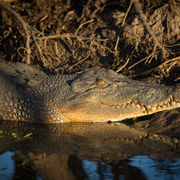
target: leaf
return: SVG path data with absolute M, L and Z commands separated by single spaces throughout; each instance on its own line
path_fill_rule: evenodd
M 30 136 L 33 134 L 31 133 L 28 134 L 22 137 L 23 138 L 32 138 Z

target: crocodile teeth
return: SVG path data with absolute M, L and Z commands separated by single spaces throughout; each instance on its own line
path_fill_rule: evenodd
M 156 111 L 156 107 L 151 107 L 151 111 L 153 112 Z
M 135 104 L 134 103 L 129 106 L 134 107 L 135 107 Z
M 151 108 L 147 108 L 147 113 L 148 115 L 151 111 Z
M 140 109 L 142 107 L 138 104 L 135 105 L 135 106 Z
M 171 106 L 175 106 L 177 104 L 173 101 L 170 102 Z
M 166 105 L 162 105 L 162 108 L 165 109 L 168 107 Z

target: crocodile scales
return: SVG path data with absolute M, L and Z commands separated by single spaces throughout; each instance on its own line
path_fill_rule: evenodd
M 80 122 L 96 122 L 119 121 L 124 119 L 137 117 L 155 113 L 159 111 L 172 109 L 180 107 L 180 93 L 175 86 L 162 86 L 158 84 L 141 82 L 133 80 L 123 75 L 118 74 L 111 70 L 107 70 L 92 68 L 86 69 L 81 73 L 77 73 L 70 75 L 48 75 L 34 66 L 23 63 L 8 63 L 4 60 L 0 60 L 0 80 L 1 84 L 0 93 L 0 118 L 4 120 L 22 121 L 26 122 L 55 123 Z

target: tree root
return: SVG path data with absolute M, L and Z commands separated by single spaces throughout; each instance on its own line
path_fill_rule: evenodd
M 122 31 L 122 29 L 124 25 L 125 21 L 130 10 L 133 3 L 134 2 L 130 2 L 130 4 L 127 11 L 126 12 L 125 16 L 122 23 L 121 27 L 119 31 L 119 35 L 118 33 L 116 44 L 114 49 L 116 56 L 118 56 L 117 53 L 118 55 L 117 48 L 119 43 L 120 35 Z M 118 73 L 120 71 L 119 69 Z
M 130 66 L 127 70 L 128 70 L 135 66 L 141 62 L 146 60 L 146 62 L 150 63 L 152 59 L 153 59 L 155 54 L 156 48 L 157 46 L 160 50 L 161 54 L 161 59 L 162 61 L 165 60 L 168 53 L 168 52 L 164 46 L 160 43 L 150 27 L 147 22 L 146 17 L 143 13 L 140 5 L 139 0 L 131 0 L 130 3 L 130 4 L 123 20 L 119 33 L 117 37 L 116 44 L 114 50 L 116 55 L 118 54 L 117 51 L 117 47 L 119 42 L 120 34 L 122 30 L 124 23 L 130 10 L 132 5 L 134 6 L 135 10 L 139 17 L 144 27 L 144 28 L 147 32 L 154 43 L 154 45 L 152 53 L 146 57 L 142 59 L 136 63 Z M 136 47 L 133 51 L 129 56 L 124 65 L 116 70 L 116 72 L 120 72 L 128 63 L 132 55 L 137 47 L 136 45 Z M 158 69 L 164 65 L 164 62 L 163 64 L 157 67 L 158 68 L 154 68 L 151 70 L 147 72 L 149 72 Z M 167 62 L 169 62 L 168 60 Z M 165 63 L 166 65 L 166 62 Z
M 18 52 L 21 57 L 25 59 L 28 64 L 31 64 L 31 60 L 32 56 L 31 57 L 32 42 L 30 46 L 30 39 L 32 38 L 33 41 L 40 58 L 43 64 L 43 66 L 52 70 L 53 69 L 57 71 L 59 69 L 55 67 L 54 67 L 52 63 L 52 59 L 57 60 L 60 64 L 60 60 L 58 60 L 55 56 L 59 57 L 57 49 L 57 43 L 54 39 L 61 39 L 71 52 L 73 58 L 78 61 L 73 65 L 72 65 L 67 69 L 69 70 L 86 60 L 90 55 L 91 47 L 95 45 L 99 46 L 101 45 L 96 42 L 102 42 L 110 40 L 108 39 L 104 39 L 96 38 L 94 34 L 94 31 L 95 31 L 97 27 L 96 26 L 90 37 L 85 37 L 78 35 L 79 30 L 86 24 L 90 23 L 94 21 L 93 19 L 81 23 L 75 32 L 76 33 L 68 33 L 52 35 L 46 35 L 42 32 L 38 31 L 36 28 L 32 27 L 21 18 L 16 12 L 6 5 L 0 1 L 0 6 L 2 6 L 4 10 L 8 11 L 13 17 L 15 17 L 22 26 L 25 33 L 26 39 L 25 49 L 24 47 L 22 47 L 18 48 Z M 85 57 L 81 56 L 76 57 L 78 56 L 75 54 L 75 50 L 72 48 L 72 44 L 73 40 L 76 45 L 79 41 L 83 46 L 85 42 L 91 43 L 90 44 L 90 45 L 87 51 L 88 51 L 87 55 Z M 47 42 L 49 46 L 50 43 L 52 47 L 53 46 L 51 42 L 49 42 L 53 39 L 55 50 L 55 55 L 53 55 L 46 47 Z M 21 49 L 27 50 L 26 51 L 26 58 L 25 58 L 21 55 L 19 51 Z M 91 0 L 89 0 L 87 6 L 88 9 L 91 2 Z M 83 21 L 84 18 L 82 13 L 81 21 L 82 20 Z
M 30 43 L 30 38 L 31 36 L 28 29 L 28 25 L 16 12 L 7 6 L 2 2 L 0 0 L 0 5 L 3 9 L 7 11 L 17 19 L 22 26 L 26 36 L 26 48 L 27 54 L 26 58 L 27 64 L 30 64 L 30 56 L 31 52 Z
M 17 51 L 24 61 L 30 64 L 33 60 L 39 63 L 48 69 L 59 72 L 60 71 L 70 73 L 79 69 L 91 66 L 101 66 L 98 56 L 106 56 L 105 61 L 101 63 L 107 68 L 115 68 L 117 73 L 124 69 L 129 70 L 133 67 L 142 62 L 146 65 L 152 63 L 151 61 L 158 58 L 161 59 L 162 66 L 160 65 L 156 68 L 152 69 L 148 72 L 159 69 L 163 74 L 163 67 L 166 75 L 174 66 L 175 62 L 166 64 L 167 60 L 166 57 L 168 57 L 170 53 L 168 46 L 164 46 L 161 41 L 158 40 L 158 36 L 153 31 L 153 27 L 155 30 L 161 21 L 157 23 L 154 14 L 149 22 L 147 22 L 146 16 L 143 12 L 139 0 L 131 0 L 129 6 L 126 11 L 125 15 L 120 10 L 114 18 L 114 13 L 108 12 L 105 17 L 109 17 L 105 20 L 108 21 L 102 26 L 97 23 L 105 22 L 101 14 L 104 8 L 105 14 L 106 12 L 105 7 L 116 4 L 121 6 L 124 4 L 116 2 L 96 4 L 93 0 L 88 0 L 86 4 L 82 9 L 82 13 L 80 17 L 76 16 L 75 29 L 72 31 L 66 31 L 71 33 L 64 33 L 60 34 L 60 32 L 66 32 L 57 26 L 56 22 L 53 27 L 54 34 L 47 31 L 47 34 L 42 30 L 42 32 L 24 21 L 22 16 L 0 1 L 0 6 L 12 16 L 16 18 L 22 29 L 21 33 L 25 40 L 23 47 L 19 47 Z M 51 24 L 46 13 L 46 16 L 36 15 L 37 24 L 46 19 L 47 21 L 42 23 L 39 27 L 42 29 L 45 27 L 50 27 Z M 140 20 L 135 19 L 131 21 L 135 16 L 128 15 L 133 6 Z M 106 30 L 106 24 L 112 23 L 111 27 L 115 26 L 115 30 L 109 29 Z M 127 42 L 126 46 L 123 47 L 119 45 L 121 40 Z M 171 39 L 170 29 L 167 28 L 167 38 Z M 141 60 L 131 63 L 128 62 L 137 57 L 137 58 Z M 121 53 L 124 58 L 122 64 L 119 57 Z M 121 24 L 120 28 L 116 32 L 117 24 Z M 112 54 L 115 58 L 114 62 L 107 58 L 112 58 Z M 125 36 L 121 37 L 123 28 L 124 30 Z M 62 18 L 62 22 L 66 25 L 66 21 Z M 150 27 L 151 19 L 153 23 L 152 28 Z M 172 57 L 175 57 L 175 53 L 171 53 Z M 140 33 L 145 32 L 145 37 Z M 112 61 L 112 66 L 108 63 Z M 126 54 L 122 51 L 127 50 Z M 101 37 L 107 38 L 102 40 Z M 130 16 L 128 20 L 126 16 Z M 129 24 L 130 20 L 133 24 Z M 6 39 L 5 35 L 2 39 Z M 115 67 L 118 63 L 119 67 Z M 92 10 L 87 12 L 90 8 Z M 128 49 L 127 46 L 132 47 Z M 108 18 L 112 18 L 109 21 Z M 127 19 L 127 25 L 125 22 Z M 165 12 L 164 18 L 166 16 Z
M 159 47 L 160 51 L 161 50 L 162 59 L 166 59 L 167 50 L 166 52 L 166 50 L 161 44 L 158 40 L 156 36 L 154 34 L 151 28 L 148 24 L 146 20 L 146 16 L 143 13 L 140 5 L 139 0 L 132 0 L 133 2 L 134 7 L 137 14 L 138 14 L 141 21 L 145 29 L 148 33 L 151 38 L 152 36 L 152 39 L 156 46 Z
M 133 77 L 133 78 L 138 76 L 141 75 L 149 73 L 153 71 L 160 70 L 158 69 L 163 69 L 164 66 L 167 66 L 168 62 L 169 64 L 170 62 L 170 67 L 174 66 L 172 64 L 171 66 L 172 62 L 174 64 L 178 64 L 176 63 L 180 62 L 180 56 L 172 59 L 170 59 L 168 60 L 156 67 L 145 72 L 134 75 L 129 76 L 129 77 Z M 174 62 L 175 61 L 177 62 Z

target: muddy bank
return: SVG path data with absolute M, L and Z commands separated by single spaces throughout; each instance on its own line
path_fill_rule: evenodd
M 111 69 L 137 79 L 142 78 L 149 77 L 149 81 L 171 84 L 179 81 L 179 64 L 180 18 L 180 5 L 179 1 L 137 1 L 127 1 L 121 0 L 120 2 L 103 0 L 75 1 L 56 1 L 36 0 L 31 3 L 27 1 L 8 1 L 0 2 L 1 15 L 0 28 L 0 57 L 12 62 L 16 61 L 29 63 L 59 73 L 71 73 L 83 70 L 89 67 L 97 67 Z

